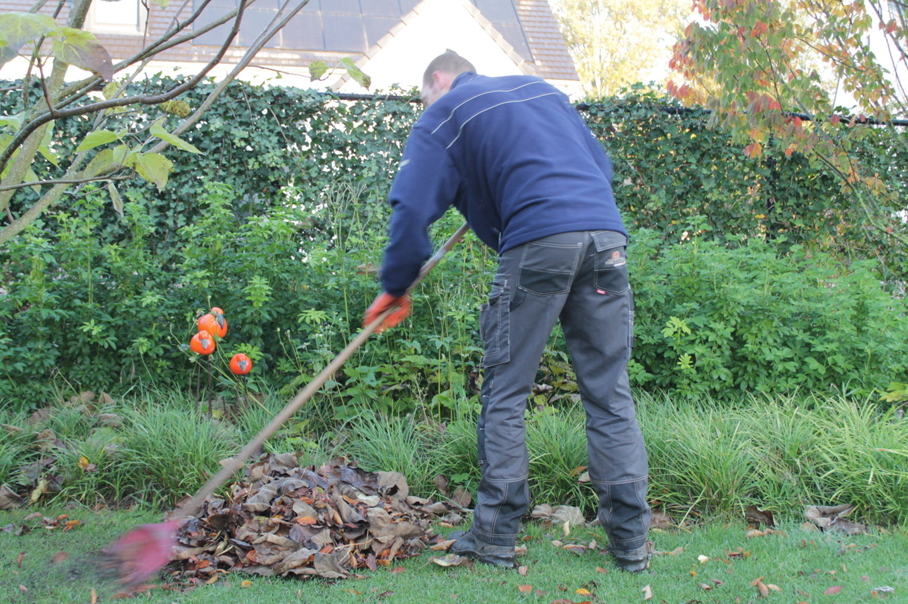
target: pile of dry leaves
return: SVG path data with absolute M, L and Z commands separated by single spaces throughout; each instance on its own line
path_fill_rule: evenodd
M 199 515 L 181 526 L 174 558 L 175 573 L 187 578 L 214 579 L 219 572 L 238 571 L 268 576 L 313 575 L 333 579 L 345 578 L 358 570 L 390 565 L 391 561 L 413 556 L 442 539 L 429 526 L 436 521 L 453 526 L 461 522 L 463 510 L 455 500 L 444 503 L 408 496 L 408 484 L 401 474 L 393 472 L 366 472 L 340 458 L 320 467 L 300 467 L 293 454 L 265 455 L 250 468 L 244 481 L 232 485 L 228 499 L 209 497 Z

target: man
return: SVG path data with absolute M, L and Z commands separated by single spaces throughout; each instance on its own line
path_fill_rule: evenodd
M 599 499 L 598 516 L 609 537 L 609 550 L 621 568 L 635 573 L 647 569 L 650 560 L 646 540 L 651 512 L 646 502 L 648 463 L 631 396 L 626 366 L 632 346 L 633 306 L 626 265 L 626 233 L 611 191 L 611 162 L 566 96 L 540 79 L 527 76 L 484 77 L 475 73 L 474 66 L 451 50 L 432 60 L 423 76 L 422 99 L 427 108 L 413 128 L 389 196 L 393 212 L 381 280 L 386 292 L 378 296 L 364 316 L 369 325 L 387 308 L 401 306 L 381 327 L 395 326 L 409 314 L 410 304 L 406 291 L 433 250 L 426 228 L 454 204 L 480 239 L 499 253 L 499 267 L 479 320 L 484 345 L 482 407 L 477 429 L 481 477 L 471 529 L 452 545 L 451 551 L 483 562 L 511 568 L 516 566 L 514 550 L 520 520 L 530 504 L 524 414 L 543 350 L 556 320 L 561 321 L 586 412 L 590 479 Z

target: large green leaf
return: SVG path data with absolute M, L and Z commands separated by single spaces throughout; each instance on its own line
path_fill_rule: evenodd
M 139 175 L 146 180 L 155 184 L 160 192 L 166 185 L 169 174 L 173 168 L 173 163 L 163 155 L 155 153 L 144 153 L 137 156 L 136 169 Z
M 112 181 L 109 181 L 107 185 L 108 191 L 111 197 L 112 203 L 115 210 L 119 214 L 121 218 L 124 216 L 124 211 L 123 202 L 121 197 Z
M 39 153 L 55 166 L 59 166 L 59 157 L 50 148 L 50 144 L 53 139 L 53 131 L 55 122 L 51 120 L 48 124 L 42 141 L 38 148 Z
M 355 64 L 352 59 L 348 57 L 344 57 L 340 61 L 344 66 L 351 77 L 362 86 L 368 90 L 371 85 L 371 77 L 360 70 Z
M 11 12 L 0 14 L 0 66 L 17 56 L 19 49 L 26 44 L 57 29 L 57 25 L 53 18 L 47 15 L 39 15 L 28 13 Z
M 30 168 L 28 168 L 25 175 L 24 184 L 37 182 L 40 180 L 36 173 Z M 34 192 L 39 193 L 41 192 L 40 186 L 34 185 L 30 187 Z
M 100 130 L 89 133 L 77 147 L 75 152 L 79 152 L 87 150 L 118 140 L 118 135 L 112 131 L 106 130 Z
M 162 124 L 165 118 L 162 118 L 153 123 L 150 129 L 151 134 L 182 150 L 197 154 L 203 153 L 199 149 L 175 135 L 167 132 L 163 127 Z
M 310 79 L 314 81 L 320 80 L 324 76 L 328 69 L 326 64 L 321 61 L 312 61 L 309 66 L 309 71 Z
M 61 61 L 92 72 L 107 80 L 113 80 L 114 73 L 111 56 L 107 50 L 100 44 L 92 33 L 74 28 L 61 28 L 54 34 L 52 42 L 55 58 Z
M 0 126 L 11 126 L 14 131 L 18 131 L 21 127 L 24 121 L 25 112 L 20 112 L 12 115 L 0 116 Z
M 95 155 L 95 156 L 84 170 L 83 175 L 84 178 L 92 178 L 106 172 L 114 163 L 114 152 L 110 149 L 104 149 Z

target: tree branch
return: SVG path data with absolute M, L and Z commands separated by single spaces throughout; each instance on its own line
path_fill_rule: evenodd
M 14 185 L 0 186 L 0 191 L 5 191 L 24 188 L 28 187 L 65 184 L 69 185 L 78 184 L 83 184 L 96 181 L 115 180 L 119 181 L 133 178 L 128 175 L 122 175 L 120 176 L 100 176 L 88 178 L 76 179 L 67 179 L 47 180 L 21 183 Z
M 191 89 L 199 83 L 221 60 L 238 33 L 244 11 L 249 2 L 244 2 L 240 8 L 229 35 L 215 56 L 196 76 L 167 92 L 159 95 L 145 95 L 113 99 L 69 109 L 58 110 L 54 113 L 49 111 L 34 118 L 18 132 L 9 145 L 0 155 L 0 172 L 4 169 L 9 159 L 18 147 L 38 128 L 54 119 L 68 118 L 131 104 L 155 105 L 170 100 Z
M 236 66 L 216 87 L 194 113 L 183 121 L 178 128 L 174 130 L 173 134 L 178 135 L 184 132 L 197 123 L 203 114 L 223 91 L 252 60 L 265 44 L 299 12 L 302 8 L 308 4 L 310 0 L 301 0 L 294 9 L 290 10 L 282 19 L 281 12 L 287 9 L 281 9 L 275 16 L 266 28 L 247 50 L 243 57 Z M 158 152 L 167 147 L 168 143 L 161 141 L 150 152 Z

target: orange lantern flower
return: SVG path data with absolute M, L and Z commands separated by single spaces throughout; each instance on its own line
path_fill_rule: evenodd
M 207 330 L 201 330 L 191 338 L 190 349 L 201 355 L 208 355 L 214 352 L 216 347 L 215 340 Z
M 216 315 L 211 312 L 200 317 L 197 321 L 197 326 L 200 331 L 206 331 L 218 338 L 222 338 L 226 335 L 228 327 L 226 320 L 222 315 Z
M 250 372 L 252 368 L 252 361 L 248 356 L 242 353 L 237 353 L 231 359 L 229 365 L 231 371 L 237 375 L 244 375 Z

